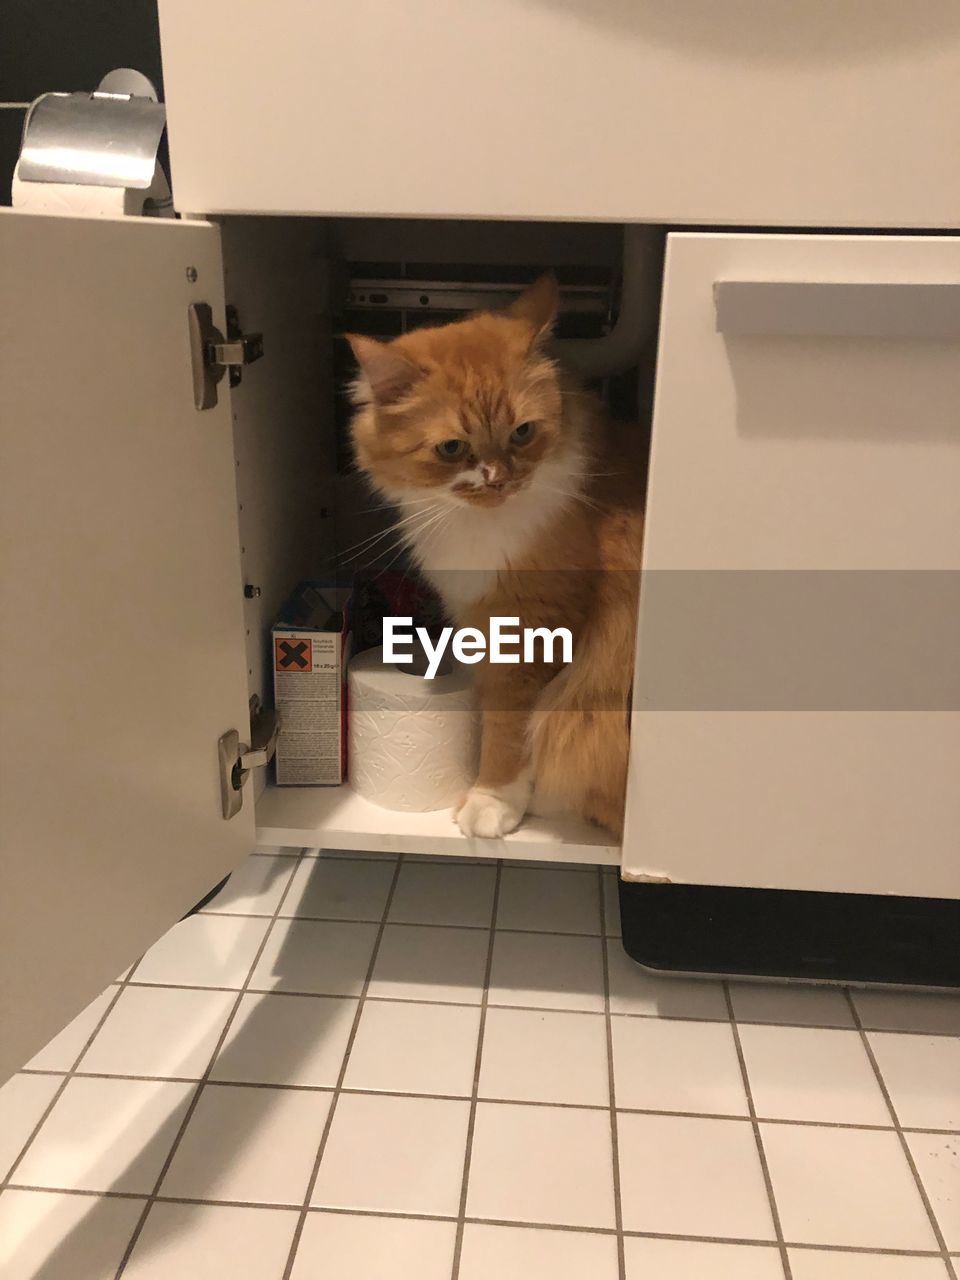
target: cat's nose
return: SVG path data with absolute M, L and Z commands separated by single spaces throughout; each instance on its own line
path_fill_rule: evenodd
M 498 492 L 505 488 L 510 478 L 506 468 L 501 464 L 492 463 L 481 465 L 481 474 L 486 486 Z

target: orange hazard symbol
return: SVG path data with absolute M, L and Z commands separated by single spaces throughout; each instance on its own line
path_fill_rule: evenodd
M 301 671 L 307 671 L 311 669 L 311 663 L 310 641 L 285 638 L 277 638 L 275 642 L 275 669 L 280 672 Z

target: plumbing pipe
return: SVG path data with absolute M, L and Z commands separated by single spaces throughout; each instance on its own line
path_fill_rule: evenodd
M 567 339 L 554 341 L 553 348 L 559 359 L 586 379 L 594 379 L 624 372 L 637 365 L 645 346 L 656 333 L 658 320 L 664 237 L 662 227 L 645 224 L 631 224 L 624 227 L 621 303 L 617 321 L 609 334 L 597 339 Z

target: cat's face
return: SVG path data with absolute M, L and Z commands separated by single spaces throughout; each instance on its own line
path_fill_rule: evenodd
M 387 343 L 356 335 L 349 338 L 361 372 L 353 394 L 358 407 L 352 426 L 357 461 L 377 488 L 392 500 L 428 498 L 480 508 L 498 507 L 534 484 L 543 464 L 564 451 L 560 390 L 554 363 L 542 353 L 541 343 L 553 324 L 557 303 L 557 284 L 551 275 L 538 280 L 507 312 L 482 313 L 442 327 L 418 330 Z

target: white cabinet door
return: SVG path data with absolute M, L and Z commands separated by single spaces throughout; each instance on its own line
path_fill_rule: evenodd
M 413 0 L 284 0 L 271 8 L 256 0 L 159 0 L 159 12 L 174 188 L 178 208 L 201 212 L 258 212 L 870 227 L 954 227 L 960 205 L 960 167 L 956 162 L 960 100 L 960 13 L 954 0 L 808 0 L 786 5 L 759 0 Z
M 656 392 L 624 864 L 626 876 L 658 875 L 678 882 L 943 897 L 960 896 L 960 317 L 960 237 L 675 235 L 669 239 Z
M 244 856 L 253 843 L 253 802 L 228 822 L 222 818 L 217 743 L 223 731 L 248 727 L 230 403 L 222 383 L 218 407 L 201 413 L 194 408 L 186 313 L 191 300 L 204 300 L 223 319 L 223 277 L 217 227 L 140 219 L 98 220 L 5 213 L 0 216 L 0 524 L 2 528 L 0 660 L 0 1080 L 22 1063 Z

